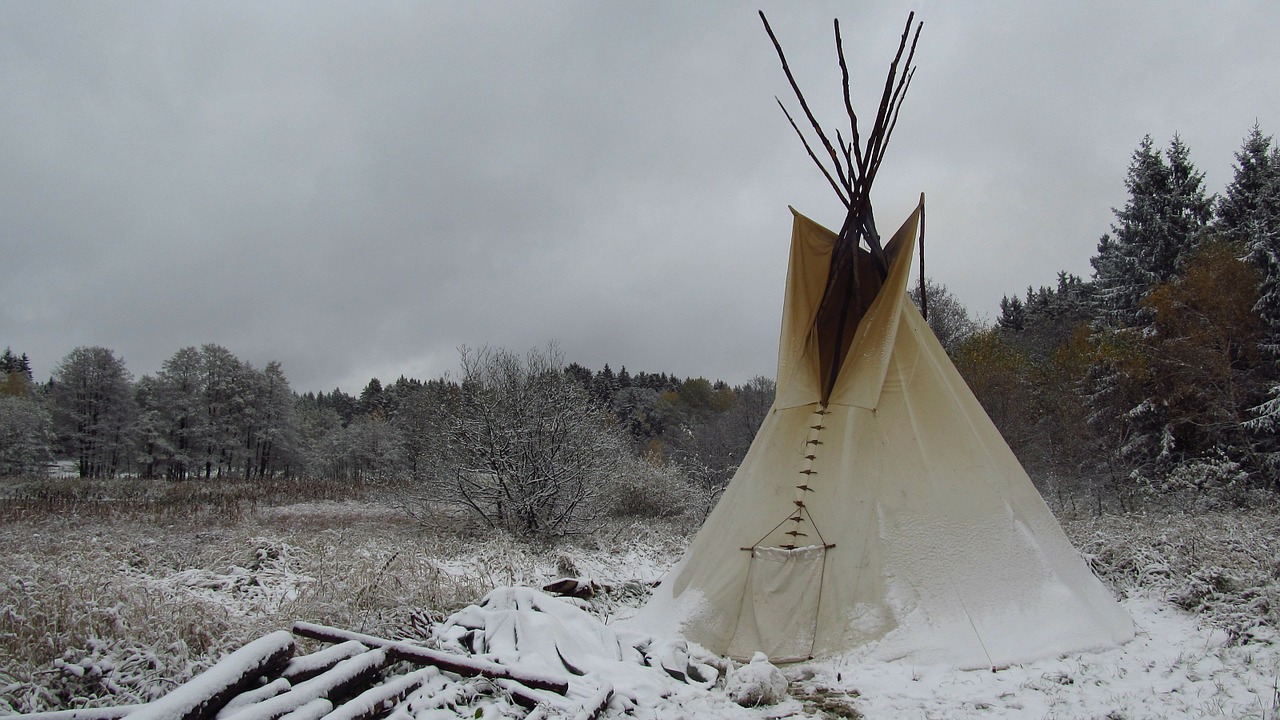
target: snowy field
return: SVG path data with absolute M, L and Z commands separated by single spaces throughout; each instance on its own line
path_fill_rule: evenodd
M 425 530 L 384 505 L 351 499 L 294 503 L 244 502 L 234 499 L 190 504 L 82 503 L 42 511 L 38 503 L 0 506 L 0 714 L 146 702 L 163 695 L 234 649 L 301 620 L 391 638 L 439 636 L 442 622 L 479 601 L 494 588 L 540 585 L 561 576 L 587 577 L 612 589 L 593 600 L 587 613 L 564 612 L 561 643 L 587 643 L 606 635 L 645 597 L 645 586 L 674 562 L 686 540 L 687 524 L 613 521 L 592 538 L 566 546 L 532 546 L 467 529 L 466 523 Z M 650 669 L 612 669 L 612 683 L 635 697 L 652 697 L 656 706 L 632 711 L 636 717 L 1097 718 L 1277 718 L 1280 663 L 1280 518 L 1272 511 L 1161 513 L 1066 520 L 1063 525 L 1136 621 L 1138 638 L 1120 649 L 1052 658 L 991 672 L 865 661 L 850 655 L 785 668 L 789 697 L 777 705 L 747 709 L 730 702 L 721 682 L 709 689 L 644 673 Z

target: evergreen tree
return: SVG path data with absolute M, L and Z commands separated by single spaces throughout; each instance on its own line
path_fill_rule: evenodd
M 1000 302 L 1000 315 L 997 320 L 997 326 L 1000 330 L 1017 332 L 1023 330 L 1026 324 L 1026 318 L 1025 307 L 1021 299 L 1015 296 L 1004 296 Z
M 1241 149 L 1235 154 L 1236 165 L 1233 179 L 1216 205 L 1214 229 L 1225 239 L 1253 248 L 1262 239 L 1280 229 L 1280 186 L 1280 148 L 1274 147 L 1272 137 L 1263 135 L 1256 124 L 1244 139 Z M 1263 258 L 1253 258 L 1255 264 Z
M 384 418 L 390 414 L 387 408 L 388 399 L 385 394 L 381 383 L 376 377 L 371 379 L 360 393 L 358 407 L 358 413 L 362 415 L 380 414 Z
M 28 356 L 24 353 L 20 356 L 15 354 L 8 346 L 0 356 L 0 395 L 17 396 L 25 396 L 34 392 L 36 388 Z
M 565 368 L 564 372 L 581 387 L 586 390 L 590 390 L 592 385 L 594 374 L 591 370 L 575 362 L 576 363 L 569 363 Z
M 1247 259 L 1259 273 L 1258 297 L 1254 310 L 1260 320 L 1260 348 L 1263 360 L 1259 371 L 1260 381 L 1268 388 L 1269 398 L 1252 408 L 1247 427 L 1254 432 L 1257 444 L 1256 452 L 1272 472 L 1280 467 L 1280 440 L 1274 431 L 1280 426 L 1280 148 L 1255 125 L 1245 139 L 1236 157 L 1235 173 L 1217 206 L 1216 228 L 1224 237 L 1242 243 L 1247 249 Z
M 614 395 L 619 391 L 619 384 L 616 376 L 607 363 L 593 378 L 589 389 L 593 400 L 601 406 L 608 406 L 612 403 Z
M 1245 139 L 1242 149 L 1236 155 L 1237 164 L 1234 177 L 1217 206 L 1217 229 L 1226 239 L 1238 241 L 1248 248 L 1248 258 L 1261 273 L 1259 302 L 1256 309 L 1264 324 L 1264 348 L 1280 358 L 1280 147 L 1273 146 L 1271 137 L 1262 135 L 1256 125 Z
M 1133 156 L 1125 183 L 1130 196 L 1125 206 L 1115 210 L 1116 222 L 1112 227 L 1114 238 L 1103 236 L 1094 263 L 1099 315 L 1106 325 L 1112 327 L 1132 327 L 1149 323 L 1150 317 L 1143 318 L 1141 302 L 1156 284 L 1167 282 L 1174 278 L 1184 257 L 1196 247 L 1211 216 L 1211 200 L 1205 193 L 1202 174 L 1191 163 L 1187 146 L 1176 135 L 1163 155 L 1156 149 L 1150 136 L 1144 137 Z

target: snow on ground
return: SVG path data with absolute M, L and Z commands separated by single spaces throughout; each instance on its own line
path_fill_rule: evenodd
M 644 600 L 647 586 L 674 562 L 685 544 L 680 534 L 643 526 L 614 527 L 594 542 L 534 547 L 507 538 L 421 533 L 384 508 L 367 504 L 323 502 L 257 509 L 252 516 L 217 526 L 174 524 L 170 519 L 73 517 L 14 519 L 0 525 L 0 555 L 8 559 L 0 581 L 0 713 L 144 701 L 172 687 L 184 667 L 197 672 L 226 652 L 301 619 L 384 634 L 421 629 L 409 623 L 428 610 L 436 620 L 499 586 L 539 587 L 556 577 L 586 577 L 604 588 L 592 601 L 593 616 L 610 625 Z M 653 717 L 726 718 L 848 717 L 854 708 L 868 718 L 1252 718 L 1274 720 L 1279 716 L 1280 638 L 1273 628 L 1275 562 L 1275 515 L 1236 514 L 1128 516 L 1081 524 L 1078 542 L 1128 595 L 1123 604 L 1137 624 L 1137 638 L 1119 649 L 1049 658 L 992 672 L 878 662 L 852 655 L 786 667 L 790 699 L 770 707 L 740 708 L 722 691 L 675 682 Z M 1210 567 L 1222 581 L 1205 585 L 1191 582 Z M 651 667 L 634 682 L 655 682 Z M 138 676 L 136 688 L 120 678 Z M 135 659 L 148 667 L 131 671 Z
M 232 564 L 222 569 L 191 568 L 161 575 L 129 568 L 124 572 L 135 574 L 137 582 L 143 586 L 168 592 L 184 592 L 204 602 L 221 605 L 230 613 L 242 616 L 277 612 L 287 603 L 297 599 L 301 588 L 316 581 L 312 577 L 296 572 L 291 546 L 264 538 L 255 538 L 253 556 L 243 564 Z
M 1100 652 L 1072 654 L 999 670 L 962 672 L 940 667 L 918 667 L 900 663 L 860 662 L 854 656 L 790 669 L 792 676 L 813 674 L 800 684 L 858 693 L 854 706 L 870 720 L 882 718 L 1102 718 L 1130 720 L 1177 718 L 1275 718 L 1280 709 L 1275 683 L 1280 670 L 1280 651 L 1273 642 L 1231 647 L 1224 632 L 1207 628 L 1190 615 L 1162 600 L 1137 596 L 1122 603 L 1135 621 L 1138 636 L 1125 646 Z
M 440 628 L 437 640 L 458 652 L 473 651 L 515 666 L 567 676 L 583 669 L 587 675 L 572 682 L 613 688 L 619 699 L 612 703 L 607 717 L 740 719 L 852 717 L 855 710 L 869 720 L 907 718 L 1031 718 L 1137 720 L 1162 718 L 1275 718 L 1278 704 L 1276 678 L 1280 671 L 1280 652 L 1273 633 L 1248 645 L 1232 645 L 1227 633 L 1201 624 L 1195 617 L 1156 597 L 1136 595 L 1123 603 L 1137 625 L 1136 639 L 1116 649 L 1059 656 L 991 671 L 960 671 L 953 668 L 871 660 L 856 654 L 784 667 L 790 694 L 776 705 L 744 708 L 732 702 L 744 682 L 761 683 L 760 665 L 731 665 L 677 639 L 647 638 L 628 630 L 617 630 L 578 608 L 589 603 L 555 599 L 526 588 L 498 588 L 481 603 L 456 613 Z

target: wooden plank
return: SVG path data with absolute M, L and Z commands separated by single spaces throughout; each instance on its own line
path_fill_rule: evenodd
M 324 720 L 368 720 L 384 714 L 388 706 L 399 702 L 430 679 L 441 674 L 436 667 L 428 667 L 393 678 L 382 684 L 368 689 L 349 701 L 335 708 L 326 716 Z

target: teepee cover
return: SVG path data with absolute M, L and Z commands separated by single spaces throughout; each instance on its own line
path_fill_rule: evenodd
M 1088 569 L 906 293 L 919 208 L 884 247 L 890 266 L 882 282 L 871 272 L 853 299 L 848 345 L 833 383 L 823 375 L 833 331 L 816 323 L 837 235 L 795 212 L 779 355 L 776 400 L 731 483 L 682 559 L 662 583 L 641 617 L 650 625 L 680 632 L 711 650 L 741 658 L 761 650 L 777 661 L 792 661 L 867 648 L 877 656 L 977 667 L 1126 642 L 1132 635 L 1131 620 Z M 861 248 L 855 266 L 869 265 L 868 251 Z

